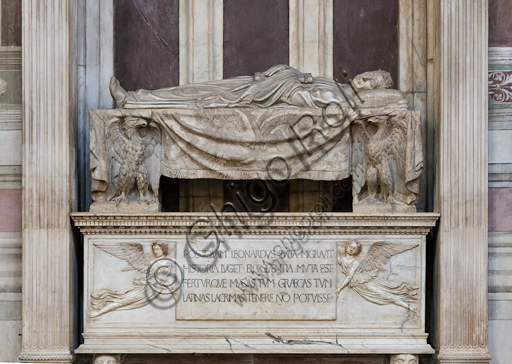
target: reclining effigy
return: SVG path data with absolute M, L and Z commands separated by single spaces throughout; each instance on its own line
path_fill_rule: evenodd
M 114 77 L 111 82 L 111 92 L 117 106 L 115 110 L 95 110 L 90 113 L 91 169 L 94 203 L 91 211 L 146 210 L 153 201 L 152 211 L 158 211 L 159 176 L 187 179 L 201 178 L 282 180 L 287 179 L 338 180 L 352 176 L 354 183 L 354 211 L 389 211 L 414 212 L 419 190 L 419 176 L 423 167 L 420 112 L 408 110 L 406 100 L 400 91 L 389 89 L 393 83 L 386 71 L 367 72 L 358 76 L 348 85 L 340 85 L 335 81 L 304 74 L 288 66 L 279 65 L 252 77 L 247 76 L 151 91 L 126 92 Z
M 75 352 L 96 354 L 97 364 L 121 360 L 119 354 L 206 353 L 287 353 L 390 354 L 392 363 L 418 361 L 417 355 L 434 353 L 425 333 L 425 237 L 440 215 L 415 212 L 423 163 L 420 113 L 409 109 L 403 94 L 392 88 L 391 76 L 382 70 L 360 74 L 347 85 L 301 72 L 291 67 L 279 65 L 256 75 L 155 90 L 125 91 L 114 77 L 109 87 L 116 106 L 114 110 L 90 110 L 90 155 L 93 202 L 89 213 L 73 213 L 72 218 L 84 236 L 84 342 Z M 188 212 L 159 213 L 160 176 L 183 179 L 275 180 L 305 179 L 331 182 L 352 176 L 353 213 L 329 213 L 321 196 L 315 211 L 300 213 L 244 213 L 223 208 L 209 213 Z

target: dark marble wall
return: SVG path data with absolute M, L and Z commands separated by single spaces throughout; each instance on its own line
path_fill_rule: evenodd
M 489 47 L 512 47 L 512 1 L 508 0 L 489 0 Z
M 155 89 L 179 84 L 179 0 L 156 1 L 152 0 L 114 0 L 114 73 L 126 90 L 147 89 Z
M 22 24 L 21 15 L 22 6 L 21 8 L 21 0 L 1 0 L 1 46 L 21 46 L 21 39 L 22 35 L 21 28 Z
M 334 38 L 333 60 L 334 68 L 333 77 L 344 83 L 358 74 L 370 70 L 383 69 L 390 72 L 395 85 L 397 84 L 398 70 L 398 0 L 334 0 L 333 24 Z M 346 78 L 342 73 L 347 72 Z
M 243 75 L 251 75 L 257 72 L 263 71 L 277 64 L 288 64 L 289 59 L 288 0 L 224 0 L 224 18 L 223 73 L 225 78 Z

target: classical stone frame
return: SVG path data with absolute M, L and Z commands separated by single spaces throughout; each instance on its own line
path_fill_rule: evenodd
M 437 168 L 436 209 L 442 214 L 437 235 L 436 290 L 436 338 L 437 360 L 442 363 L 488 363 L 490 359 L 487 340 L 487 102 L 486 96 L 488 0 L 429 0 L 429 37 L 428 57 L 430 70 L 428 88 L 436 93 L 434 106 L 437 129 Z M 75 138 L 76 78 L 75 55 L 76 2 L 65 0 L 23 0 L 23 242 L 23 342 L 20 360 L 43 362 L 71 362 L 76 340 L 77 295 L 73 294 L 73 280 L 75 268 L 74 249 L 69 213 L 75 210 L 76 193 L 74 179 Z

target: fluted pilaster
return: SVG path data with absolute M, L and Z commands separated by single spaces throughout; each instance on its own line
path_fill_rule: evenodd
M 441 214 L 437 243 L 437 308 L 436 312 L 437 360 L 441 363 L 488 363 L 490 359 L 488 348 L 487 327 L 487 253 L 488 246 L 487 197 L 487 169 L 488 157 L 487 104 L 488 0 L 441 0 L 436 2 L 433 15 L 437 21 L 435 28 L 438 33 L 435 39 L 437 71 L 436 77 L 438 104 L 436 115 L 438 123 L 437 174 L 437 207 Z
M 69 215 L 73 198 L 73 130 L 74 85 L 72 59 L 74 28 L 74 1 L 64 0 L 23 0 L 23 225 L 23 329 L 21 361 L 42 362 L 72 362 L 71 350 L 74 346 L 72 268 L 73 243 Z

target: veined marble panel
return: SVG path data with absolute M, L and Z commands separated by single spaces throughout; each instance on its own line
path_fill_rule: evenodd
M 434 352 L 427 343 L 424 326 L 425 258 L 425 235 L 438 219 L 438 214 L 386 214 L 382 215 L 282 213 L 244 216 L 234 214 L 190 213 L 141 214 L 137 215 L 74 213 L 72 217 L 85 236 L 84 341 L 76 353 L 310 353 L 406 353 L 417 354 Z M 352 273 L 350 268 L 355 261 L 363 266 L 372 259 L 376 270 L 365 278 L 361 275 L 365 268 Z M 351 284 L 346 283 L 348 274 L 353 274 Z M 169 272 L 165 279 L 158 270 Z

